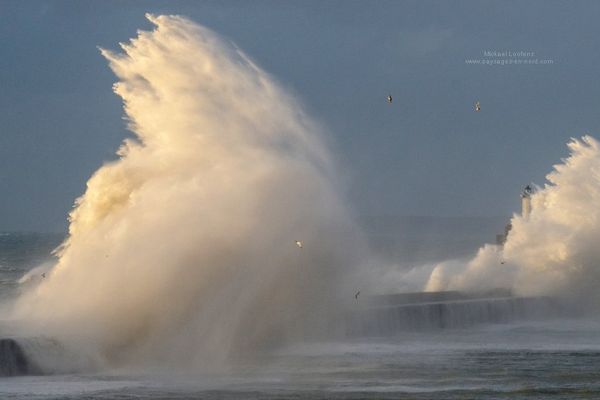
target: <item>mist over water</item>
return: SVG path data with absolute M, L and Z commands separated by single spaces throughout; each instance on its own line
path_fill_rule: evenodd
M 57 261 L 39 284 L 19 298 L 11 316 L 27 334 L 42 334 L 81 350 L 101 365 L 172 365 L 215 368 L 238 356 L 250 354 L 298 339 L 330 333 L 326 322 L 353 296 L 352 278 L 360 259 L 362 243 L 342 198 L 335 169 L 319 128 L 303 111 L 301 106 L 238 48 L 207 29 L 179 16 L 146 16 L 156 27 L 151 31 L 141 31 L 117 53 L 102 48 L 101 52 L 118 78 L 113 91 L 123 99 L 127 124 L 136 137 L 124 140 L 117 161 L 107 163 L 95 172 L 71 213 L 68 238 L 57 253 Z
M 531 197 L 532 209 L 529 217 L 516 214 L 511 219 L 512 228 L 503 247 L 492 245 L 484 245 L 474 258 L 468 262 L 452 261 L 441 263 L 434 268 L 425 286 L 426 290 L 454 289 L 459 290 L 482 290 L 500 287 L 512 288 L 517 295 L 548 295 L 562 297 L 571 300 L 583 300 L 581 306 L 598 306 L 600 301 L 597 288 L 600 281 L 600 190 L 600 143 L 589 135 L 567 143 L 571 154 L 553 169 L 546 177 L 548 182 Z

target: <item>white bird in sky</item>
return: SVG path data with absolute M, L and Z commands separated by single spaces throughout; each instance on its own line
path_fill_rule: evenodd
M 477 101 L 474 106 L 475 107 L 475 111 L 478 112 L 479 112 L 481 108 L 480 107 L 480 103 L 481 102 Z
M 295 241 L 296 245 L 300 248 L 303 248 L 303 244 L 302 241 L 298 240 Z
M 387 98 L 387 102 L 391 104 L 393 100 L 392 96 L 390 95 L 388 95 Z

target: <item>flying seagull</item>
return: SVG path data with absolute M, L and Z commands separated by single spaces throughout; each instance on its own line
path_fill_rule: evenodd
M 295 241 L 296 245 L 300 248 L 303 248 L 303 244 L 302 241 L 298 240 Z
M 388 95 L 387 98 L 387 102 L 391 104 L 393 101 L 393 99 L 391 95 Z
M 474 106 L 475 111 L 478 112 L 479 112 L 481 108 L 480 107 L 480 103 L 481 102 L 477 101 Z
M 359 295 L 360 295 L 360 289 L 355 295 L 355 299 L 357 300 Z

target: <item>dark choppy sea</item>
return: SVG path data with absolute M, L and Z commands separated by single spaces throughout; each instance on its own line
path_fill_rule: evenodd
M 333 343 L 313 343 L 284 348 L 260 361 L 243 363 L 235 370 L 218 375 L 133 373 L 124 371 L 96 374 L 0 378 L 0 399 L 405 399 L 600 399 L 600 321 L 573 320 L 535 321 L 424 333 L 409 333 L 384 340 L 363 340 Z M 62 240 L 61 235 L 0 233 L 0 298 L 6 298 L 18 292 L 18 280 L 31 269 L 47 261 L 51 252 Z
M 14 295 L 18 288 L 18 280 L 30 270 L 52 259 L 51 252 L 61 243 L 64 238 L 64 234 L 46 233 L 16 233 L 0 232 L 0 300 Z

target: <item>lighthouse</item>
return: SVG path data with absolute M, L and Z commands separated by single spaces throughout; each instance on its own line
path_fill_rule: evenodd
M 534 184 L 529 184 L 521 191 L 522 206 L 522 210 L 521 214 L 524 219 L 528 218 L 531 212 L 531 198 L 536 190 Z M 509 222 L 505 227 L 504 234 L 496 234 L 496 244 L 499 246 L 503 246 L 507 239 L 509 233 L 512 228 L 512 224 Z
M 526 186 L 525 187 L 521 193 L 522 205 L 522 217 L 524 218 L 528 218 L 531 212 L 531 197 L 535 192 L 535 191 L 534 187 L 530 184 Z

